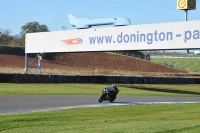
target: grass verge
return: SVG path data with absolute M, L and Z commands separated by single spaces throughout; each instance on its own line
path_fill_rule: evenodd
M 58 132 L 60 133 L 64 132 L 73 133 L 81 133 L 85 132 L 90 133 L 96 133 L 100 132 L 109 133 L 148 133 L 152 132 L 163 133 L 198 133 L 200 130 L 200 108 L 199 104 L 168 104 L 166 105 L 143 105 L 135 106 L 137 105 L 127 106 L 107 107 L 103 107 L 79 109 L 74 109 L 58 111 L 46 112 L 35 113 L 15 115 L 10 115 L 0 116 L 0 132 L 3 133 L 30 133 L 28 132 L 41 133 L 39 132 L 48 133 Z
M 22 84 L 4 83 L 0 83 L 0 95 L 100 95 L 103 88 L 104 88 L 111 85 L 109 84 L 75 84 L 71 83 L 61 84 Z M 124 96 L 199 96 L 200 94 L 200 85 L 198 84 L 173 84 L 169 85 L 163 84 L 118 84 L 120 91 L 119 95 Z
M 200 72 L 200 68 L 199 67 L 200 63 L 200 59 L 196 59 L 180 58 L 155 58 L 151 61 L 156 62 L 165 63 L 171 65 L 172 65 L 183 68 L 193 70 L 195 72 Z

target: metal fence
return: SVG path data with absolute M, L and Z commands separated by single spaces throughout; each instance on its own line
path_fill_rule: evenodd
M 128 53 L 127 52 L 123 52 L 117 51 L 116 53 L 127 56 L 138 58 L 148 60 L 150 61 L 151 59 L 150 54 L 141 55 Z
M 155 63 L 166 66 L 170 67 L 184 71 L 191 72 L 193 72 L 193 70 L 191 70 L 188 68 L 184 68 L 178 65 L 170 63 L 170 62 L 163 61 L 163 62 L 156 60 Z M 141 55 L 128 53 L 127 52 L 123 52 L 117 51 L 116 53 L 123 55 L 132 57 L 137 58 L 148 60 L 150 61 L 153 60 L 150 55 L 150 54 Z

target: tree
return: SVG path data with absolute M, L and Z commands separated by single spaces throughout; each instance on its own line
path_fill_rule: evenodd
M 41 25 L 37 22 L 28 22 L 28 23 L 22 26 L 21 28 L 22 32 L 21 30 L 21 35 L 23 35 L 27 33 L 42 32 L 48 32 L 49 31 L 47 26 L 43 24 Z
M 3 45 L 10 45 L 13 39 L 14 38 L 10 35 L 11 31 L 12 30 L 8 29 L 4 30 L 0 29 L 0 44 Z
M 25 34 L 28 33 L 43 32 L 48 32 L 49 30 L 47 26 L 43 24 L 40 25 L 38 22 L 29 22 L 27 23 L 21 27 L 21 30 L 23 31 L 20 32 L 21 36 L 23 39 L 23 43 L 25 43 Z
M 19 35 L 14 35 L 13 38 L 13 45 L 16 46 L 24 46 L 23 40 L 21 36 Z
M 0 38 L 2 34 L 2 29 L 0 27 Z

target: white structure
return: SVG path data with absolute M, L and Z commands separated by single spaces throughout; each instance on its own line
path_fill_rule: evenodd
M 186 22 L 165 23 L 157 24 L 137 25 L 114 27 L 109 27 L 103 28 L 74 30 L 60 31 L 51 32 L 31 33 L 26 34 L 25 53 L 41 53 L 64 52 L 73 52 L 96 51 L 108 51 L 131 50 L 161 50 L 184 49 L 200 49 L 200 21 L 188 21 Z
M 129 19 L 120 17 L 110 18 L 96 19 L 84 18 L 78 19 L 71 14 L 69 14 L 68 17 L 69 17 L 70 25 L 77 28 L 78 29 L 82 29 L 91 28 L 93 26 L 109 25 L 118 26 L 123 26 L 130 25 L 130 23 L 131 23 Z

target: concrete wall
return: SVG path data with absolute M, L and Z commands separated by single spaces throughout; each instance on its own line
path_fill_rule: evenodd
M 179 78 L 159 77 L 142 77 L 120 76 L 69 76 L 49 75 L 33 75 L 15 74 L 0 74 L 0 83 L 118 83 L 131 84 L 135 83 L 140 84 L 199 84 L 200 82 L 200 78 Z

